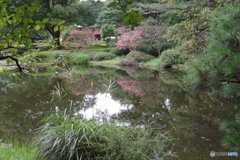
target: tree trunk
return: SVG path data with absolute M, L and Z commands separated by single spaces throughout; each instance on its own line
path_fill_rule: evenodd
M 53 33 L 53 37 L 55 45 L 56 45 L 58 50 L 60 49 L 60 44 L 61 46 L 60 41 L 60 31 L 57 31 Z
M 60 39 L 60 31 L 58 30 L 59 31 L 54 31 L 54 26 L 47 26 L 46 28 L 51 35 L 52 35 L 54 43 L 57 47 L 57 49 L 60 49 L 60 44 L 61 46 Z
M 1 60 L 5 59 L 10 58 L 15 61 L 17 66 L 19 70 L 19 73 L 20 71 L 21 73 L 23 68 L 19 65 L 18 59 L 15 58 L 11 56 L 7 55 L 5 56 L 1 56 L 0 59 Z

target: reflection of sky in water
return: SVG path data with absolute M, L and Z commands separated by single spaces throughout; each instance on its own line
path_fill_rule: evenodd
M 116 114 L 121 113 L 122 110 L 126 110 L 131 109 L 131 105 L 129 108 L 129 104 L 127 107 L 122 105 L 117 101 L 113 100 L 111 95 L 109 93 L 101 94 L 103 93 L 99 93 L 96 95 L 97 99 L 96 104 L 92 107 L 84 110 L 80 110 L 77 114 L 79 114 L 83 115 L 83 118 L 90 119 L 95 118 L 93 119 L 98 119 L 101 121 L 108 121 L 112 115 L 118 115 Z M 90 98 L 93 96 L 91 95 L 86 95 L 86 98 Z

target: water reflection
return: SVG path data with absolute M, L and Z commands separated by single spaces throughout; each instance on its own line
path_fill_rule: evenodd
M 239 100 L 231 96 L 224 98 L 218 95 L 216 97 L 212 95 L 209 88 L 199 88 L 193 91 L 182 84 L 179 74 L 164 73 L 148 70 L 133 70 L 128 71 L 105 68 L 84 68 L 84 72 L 79 68 L 72 68 L 62 71 L 60 77 L 22 74 L 17 75 L 17 77 L 2 73 L 0 75 L 0 118 L 0 139 L 4 140 L 7 138 L 12 137 L 24 140 L 31 138 L 33 133 L 39 125 L 39 120 L 47 114 L 68 108 L 73 113 L 88 119 L 93 118 L 106 123 L 110 121 L 118 123 L 122 122 L 128 125 L 135 124 L 142 126 L 150 122 L 155 122 L 151 125 L 156 128 L 160 128 L 163 133 L 167 131 L 176 139 L 174 148 L 180 158 L 185 160 L 200 159 L 210 159 L 209 153 L 212 151 L 221 152 L 234 151 L 229 148 L 225 148 L 221 146 L 221 140 L 224 133 L 219 131 L 219 125 L 223 119 L 231 117 L 233 113 L 239 113 Z M 222 159 L 231 159 L 231 157 L 225 157 Z M 221 157 L 215 157 L 215 159 L 221 159 Z M 57 93 L 61 93 L 59 97 Z
M 95 119 L 99 121 L 101 121 L 105 123 L 110 122 L 112 116 L 116 116 L 122 112 L 122 111 L 126 111 L 132 108 L 132 106 L 126 105 L 128 106 L 121 105 L 121 103 L 117 101 L 112 99 L 112 97 L 110 93 L 106 93 L 102 94 L 103 93 L 99 93 L 94 96 L 95 97 L 96 97 L 96 104 L 94 104 L 91 108 L 83 109 L 76 113 L 74 114 L 77 115 L 81 114 L 83 118 L 90 119 Z M 87 102 L 87 100 L 92 98 L 93 97 L 92 95 L 88 95 L 84 97 L 84 102 Z

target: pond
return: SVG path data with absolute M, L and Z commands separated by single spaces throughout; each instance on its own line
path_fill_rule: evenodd
M 168 134 L 174 138 L 173 143 L 173 150 L 179 158 L 185 160 L 202 159 L 211 159 L 210 154 L 211 151 L 220 152 L 233 152 L 234 150 L 222 147 L 221 141 L 223 137 L 224 133 L 219 131 L 219 124 L 225 119 L 233 117 L 238 110 L 240 101 L 232 96 L 225 98 L 209 94 L 209 90 L 205 88 L 199 88 L 193 91 L 185 88 L 181 85 L 181 81 L 177 80 L 180 75 L 174 71 L 162 71 L 132 68 L 120 69 L 113 69 L 102 67 L 86 67 L 74 66 L 65 69 L 57 68 L 48 68 L 42 69 L 41 74 L 22 74 L 11 71 L 0 72 L 0 132 L 0 141 L 4 142 L 9 139 L 17 139 L 23 141 L 27 141 L 32 139 L 36 130 L 40 125 L 40 120 L 48 114 L 66 110 L 72 114 L 80 116 L 87 119 L 93 118 L 104 123 L 112 122 L 121 125 L 145 125 L 152 122 L 153 126 Z M 214 159 L 232 159 L 235 157 L 216 157 Z

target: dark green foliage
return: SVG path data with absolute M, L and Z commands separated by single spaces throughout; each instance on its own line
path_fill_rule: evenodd
M 115 10 L 112 8 L 104 8 L 102 12 L 100 12 L 97 20 L 97 25 L 100 26 L 105 25 L 103 24 L 108 24 L 115 25 L 117 27 L 124 25 L 123 24 L 122 20 L 119 19 L 119 17 L 123 12 L 119 10 Z
M 151 129 L 144 129 L 132 126 L 117 126 L 113 124 L 102 124 L 95 122 L 92 120 L 84 120 L 78 117 L 72 117 L 59 113 L 57 114 L 53 114 L 45 119 L 43 124 L 38 131 L 35 140 L 35 144 L 38 148 L 38 159 L 57 160 L 77 160 L 81 159 L 92 160 L 115 160 L 119 159 L 124 160 L 149 160 L 166 158 L 173 155 L 173 154 L 169 152 L 169 142 L 172 140 L 166 135 L 155 132 Z
M 117 47 L 115 48 L 113 48 L 110 52 L 118 56 L 123 56 L 127 55 L 130 51 L 129 49 L 120 49 Z
M 87 26 L 91 26 L 96 24 L 97 23 L 97 19 L 99 15 L 100 12 L 101 14 L 101 10 L 102 12 L 104 7 L 104 3 L 103 1 L 99 1 L 89 0 L 87 1 L 81 1 L 80 3 L 81 7 L 90 12 L 91 12 L 91 16 L 87 17 L 84 20 L 84 24 L 85 22 Z
M 92 60 L 100 61 L 105 60 L 110 60 L 115 58 L 117 56 L 113 54 L 108 52 L 97 52 L 92 58 Z
M 34 29 L 32 32 L 31 30 L 30 37 L 30 38 L 32 41 L 33 42 L 41 40 L 46 40 L 51 37 L 48 36 L 50 35 L 45 32 L 41 30 L 35 31 Z
M 169 49 L 165 51 L 164 51 L 160 57 L 159 61 L 159 65 L 158 65 L 159 67 L 170 68 L 174 65 L 184 64 L 182 63 L 186 62 L 187 58 L 183 55 L 181 53 L 178 49 Z
M 137 50 L 141 52 L 143 52 L 147 54 L 151 55 L 155 57 L 159 56 L 159 54 L 150 47 L 145 45 L 142 45 L 138 47 L 137 46 Z
M 147 61 L 154 58 L 154 57 L 145 53 L 138 51 L 132 51 L 126 55 L 126 59 L 129 60 L 134 60 L 138 62 L 142 62 Z
M 240 16 L 239 18 L 240 10 L 240 5 L 233 6 L 231 5 L 226 5 L 226 6 L 213 12 L 211 19 L 210 28 L 210 33 L 208 39 L 208 45 L 206 50 L 207 54 L 202 55 L 198 56 L 198 58 L 194 60 L 195 67 L 197 71 L 201 74 L 205 74 L 205 76 L 212 80 L 225 82 L 232 83 L 230 82 L 236 83 L 240 83 L 240 56 L 239 52 L 240 48 L 240 35 L 239 31 L 240 27 Z M 228 11 L 231 10 L 231 12 Z
M 211 36 L 209 40 L 208 50 L 207 50 L 209 54 L 209 57 L 208 57 L 211 61 L 209 65 L 211 66 L 210 68 L 216 71 L 218 75 L 222 74 L 224 79 L 225 78 L 229 80 L 238 81 L 240 82 L 240 73 L 239 75 L 240 67 L 239 65 L 240 61 L 240 57 L 239 53 L 240 45 L 240 35 L 239 31 L 240 27 L 240 16 L 239 18 L 240 10 L 240 5 L 235 5 L 237 6 L 228 6 L 214 12 L 213 15 L 211 23 Z M 231 12 L 228 11 L 231 10 Z
M 240 149 L 240 114 L 237 114 L 235 118 L 236 119 L 230 120 L 224 120 L 222 123 L 221 121 L 220 130 L 225 132 L 225 136 L 223 138 L 223 146 L 227 147 L 231 147 L 232 148 L 236 151 L 239 151 Z
M 115 34 L 115 30 L 113 25 L 105 24 L 104 24 L 101 29 L 102 31 L 102 36 L 101 36 L 104 40 L 108 41 L 112 40 L 111 39 L 107 37 L 113 37 L 117 34 Z

